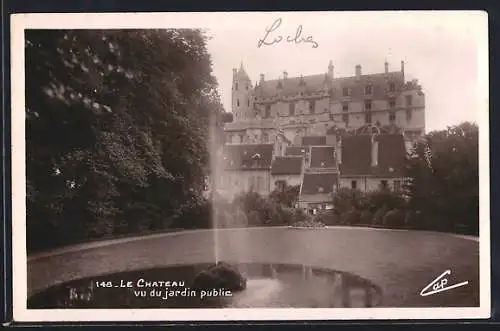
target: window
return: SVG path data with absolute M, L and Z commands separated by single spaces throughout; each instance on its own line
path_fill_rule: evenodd
M 314 113 L 315 105 L 315 100 L 310 100 L 309 103 L 309 111 L 310 113 Z
M 237 90 L 238 90 L 238 83 L 235 83 L 234 89 Z
M 366 100 L 365 103 L 365 109 L 366 111 L 370 111 L 372 108 L 372 101 L 370 100 Z
M 389 92 L 395 92 L 395 84 L 391 82 L 390 84 L 389 82 Z
M 349 123 L 349 115 L 347 114 L 343 114 L 342 116 L 342 120 L 346 125 L 347 127 Z
M 244 134 L 242 134 L 238 135 L 240 136 L 240 143 L 243 143 L 244 141 Z
M 262 139 L 264 143 L 267 143 L 269 139 L 268 135 L 267 133 L 263 133 Z
M 343 103 L 342 106 L 342 111 L 347 112 L 349 109 L 349 104 L 347 103 Z
M 247 106 L 250 107 L 250 100 L 247 100 Z
M 247 83 L 246 88 L 247 91 L 249 89 L 249 85 Z
M 343 89 L 343 93 L 342 93 L 344 97 L 349 96 L 349 88 L 344 87 Z
M 365 123 L 370 124 L 372 123 L 372 114 L 369 110 L 369 112 L 366 112 L 365 115 Z
M 365 88 L 365 94 L 367 95 L 371 95 L 372 93 L 372 86 L 370 85 L 366 85 Z
M 241 106 L 240 105 L 240 102 L 238 98 L 237 100 L 237 107 Z
M 351 188 L 353 189 L 357 189 L 357 182 L 356 180 L 352 180 L 351 183 Z
M 270 105 L 266 105 L 265 112 L 265 117 L 268 118 L 271 116 L 270 111 L 271 106 Z
M 401 189 L 401 181 L 399 180 L 394 180 L 394 191 L 399 192 Z
M 406 98 L 406 106 L 411 106 L 412 104 L 412 97 L 411 95 L 407 95 L 405 98 Z
M 383 191 L 384 190 L 388 188 L 388 181 L 386 180 L 381 180 L 380 183 L 380 187 Z
M 389 109 L 394 109 L 396 106 L 396 102 L 395 98 L 391 98 L 390 100 L 389 98 L 388 105 L 389 105 Z
M 295 114 L 295 104 L 292 102 L 293 103 L 289 103 L 289 115 L 292 116 Z
M 411 121 L 412 117 L 412 111 L 413 110 L 410 109 L 406 110 L 406 119 L 408 122 Z
M 389 114 L 389 120 L 390 122 L 394 122 L 396 118 L 395 112 L 393 111 L 392 110 Z

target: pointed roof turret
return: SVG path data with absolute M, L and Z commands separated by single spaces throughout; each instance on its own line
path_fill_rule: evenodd
M 244 78 L 242 79 L 250 80 L 250 79 L 244 68 L 243 63 L 242 61 L 240 64 L 240 69 L 239 67 L 238 74 L 239 78 Z

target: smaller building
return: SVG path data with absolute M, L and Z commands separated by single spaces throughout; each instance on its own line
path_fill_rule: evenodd
M 304 160 L 303 156 L 285 156 L 283 157 L 276 157 L 272 163 L 271 172 L 271 184 L 270 191 L 274 190 L 277 182 L 284 181 L 287 185 L 291 186 L 295 186 L 300 185 L 302 181 L 303 167 Z
M 341 148 L 340 179 L 340 188 L 347 188 L 358 189 L 364 192 L 374 191 L 382 188 L 391 189 L 397 191 L 401 190 L 404 179 L 404 174 L 403 170 L 406 154 L 406 149 L 403 135 L 399 134 L 364 134 L 343 137 Z
M 333 194 L 337 191 L 338 181 L 338 173 L 305 173 L 299 196 L 298 207 L 312 214 L 316 214 L 317 211 L 331 208 Z
M 219 178 L 218 192 L 223 196 L 227 198 L 232 198 L 237 194 L 243 192 L 254 191 L 264 196 L 270 194 L 270 188 L 271 178 L 270 173 L 273 156 L 274 144 L 247 144 L 245 145 L 227 145 L 223 148 L 221 164 L 223 171 Z

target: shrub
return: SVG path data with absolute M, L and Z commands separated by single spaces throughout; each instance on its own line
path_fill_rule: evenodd
M 420 229 L 424 227 L 422 215 L 420 211 L 415 211 L 411 210 L 406 213 L 405 218 L 405 225 L 414 229 Z
M 339 215 L 335 212 L 332 210 L 327 210 L 320 214 L 321 218 L 320 221 L 326 224 L 327 225 L 336 225 L 340 224 L 341 219 Z
M 387 211 L 387 208 L 385 207 L 381 207 L 383 208 L 380 208 L 375 212 L 373 216 L 372 223 L 374 225 L 379 225 L 383 224 L 383 218 L 385 215 Z
M 372 223 L 373 215 L 369 210 L 364 210 L 361 212 L 360 219 L 360 224 L 370 224 Z
M 386 213 L 383 219 L 383 224 L 389 227 L 401 227 L 404 225 L 405 217 L 405 212 L 402 210 L 396 209 L 394 209 Z
M 294 223 L 308 220 L 310 217 L 301 209 L 297 209 L 299 208 L 293 210 L 292 221 Z
M 357 210 L 350 210 L 343 215 L 343 219 L 342 223 L 348 225 L 354 225 L 359 224 L 360 220 L 361 212 Z
M 255 211 L 251 211 L 248 215 L 248 225 L 253 226 L 259 226 L 263 224 L 260 213 L 258 211 L 254 210 Z
M 374 191 L 367 194 L 366 199 L 366 208 L 373 212 L 377 211 L 384 206 L 387 210 L 398 209 L 404 207 L 405 201 L 401 194 L 392 191 L 386 190 L 381 190 L 377 191 Z
M 357 189 L 341 188 L 333 197 L 333 204 L 334 208 L 338 214 L 343 214 L 353 209 L 360 209 L 365 203 L 365 197 L 363 193 Z

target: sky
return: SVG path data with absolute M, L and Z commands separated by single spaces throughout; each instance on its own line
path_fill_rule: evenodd
M 440 129 L 465 121 L 477 121 L 480 112 L 487 112 L 487 69 L 488 61 L 487 34 L 487 16 L 480 12 L 423 12 L 419 13 L 395 12 L 378 13 L 368 12 L 318 12 L 314 13 L 261 13 L 220 17 L 221 21 L 209 20 L 207 33 L 211 38 L 207 45 L 212 57 L 214 74 L 218 80 L 220 94 L 226 111 L 231 111 L 232 68 L 239 68 L 241 62 L 255 85 L 263 73 L 266 79 L 278 79 L 286 70 L 289 77 L 327 72 L 329 60 L 334 64 L 334 75 L 338 77 L 354 75 L 356 64 L 361 65 L 363 74 L 384 72 L 384 61 L 389 63 L 389 70 L 401 70 L 401 61 L 405 61 L 405 80 L 418 79 L 426 96 L 426 131 Z M 317 42 L 288 43 L 285 38 L 290 35 L 294 37 L 299 26 L 303 26 L 301 36 Z M 275 44 L 258 46 L 259 40 L 271 41 L 281 34 L 285 39 Z M 265 38 L 266 32 L 281 17 L 281 24 Z

